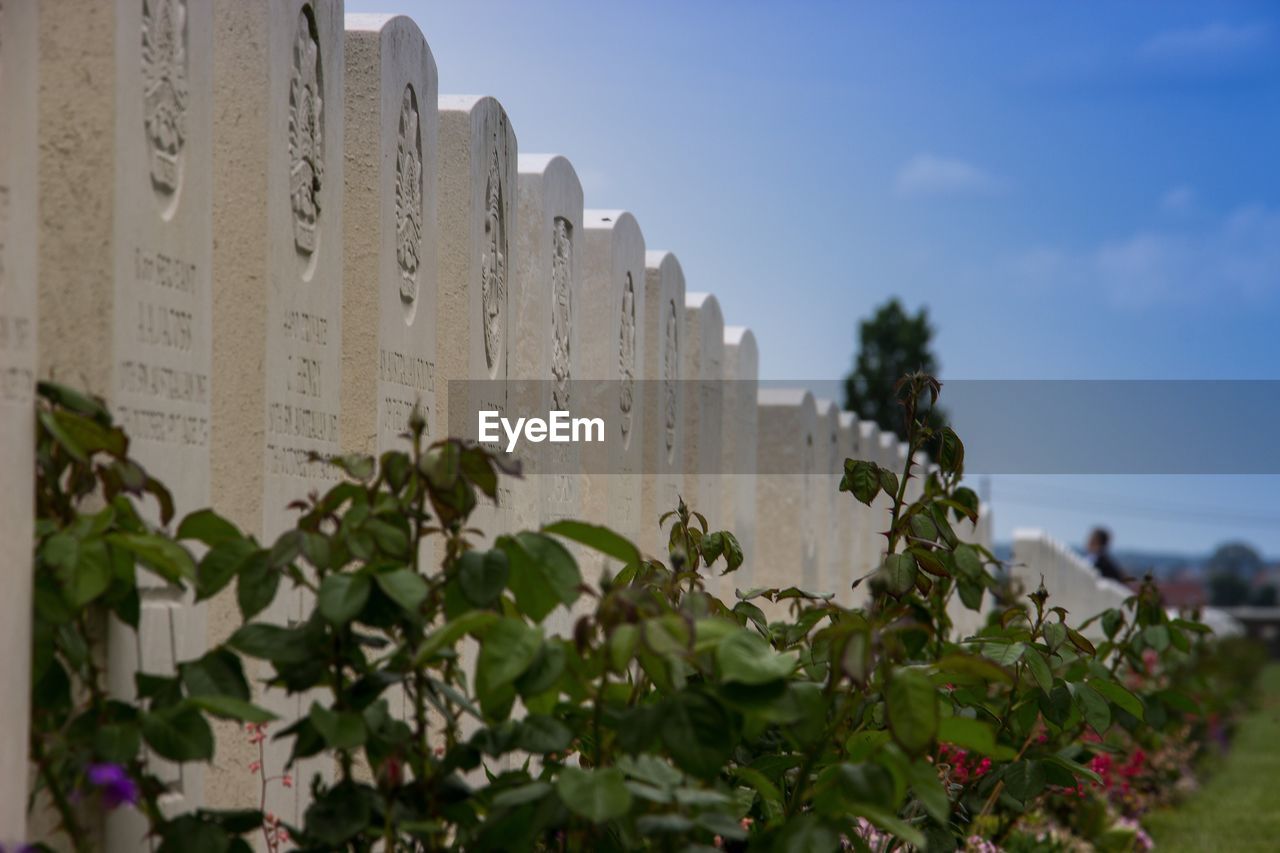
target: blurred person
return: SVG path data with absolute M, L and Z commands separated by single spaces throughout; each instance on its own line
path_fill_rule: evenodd
M 1091 533 L 1087 542 L 1086 549 L 1092 560 L 1094 567 L 1102 577 L 1113 579 L 1121 583 L 1126 583 L 1129 579 L 1126 573 L 1112 557 L 1109 552 L 1109 547 L 1111 536 L 1109 531 L 1102 527 L 1096 527 Z

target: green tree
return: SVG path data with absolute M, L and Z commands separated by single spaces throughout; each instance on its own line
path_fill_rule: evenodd
M 1237 606 L 1249 603 L 1251 592 L 1251 580 L 1263 566 L 1262 558 L 1255 549 L 1245 543 L 1226 543 L 1219 546 L 1210 557 L 1208 564 L 1210 603 L 1216 606 Z
M 875 421 L 882 430 L 892 431 L 905 438 L 903 409 L 896 391 L 897 382 L 906 374 L 916 372 L 935 376 L 938 371 L 938 362 L 931 348 L 934 331 L 925 308 L 921 307 L 914 315 L 907 312 L 896 297 L 892 297 L 877 309 L 872 317 L 859 324 L 859 345 L 853 369 L 845 378 L 845 408 L 858 414 L 861 419 Z M 939 429 L 944 419 L 940 410 L 931 410 L 924 415 L 927 425 Z M 930 404 L 926 398 L 922 403 L 925 408 Z

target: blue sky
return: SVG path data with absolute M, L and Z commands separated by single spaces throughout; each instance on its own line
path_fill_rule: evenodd
M 910 3 L 431 2 L 379 0 L 347 3 L 348 11 L 404 12 L 417 20 L 433 49 L 444 93 L 492 93 L 505 103 L 523 152 L 562 152 L 576 164 L 590 207 L 622 207 L 635 212 L 651 248 L 670 248 L 680 256 L 691 289 L 716 292 L 728 322 L 752 326 L 760 345 L 762 377 L 828 380 L 848 369 L 858 320 L 893 293 L 934 313 L 943 378 L 1279 378 L 1280 264 L 1280 5 L 1242 2 Z M 1065 477 L 994 478 L 997 530 L 1003 539 L 1014 526 L 1041 526 L 1072 542 L 1097 520 L 1112 524 L 1119 545 L 1203 551 L 1222 539 L 1244 537 L 1280 555 L 1280 477 L 1071 477 L 1070 494 L 1087 508 L 1064 511 Z M 1168 521 L 1133 506 L 1168 508 Z

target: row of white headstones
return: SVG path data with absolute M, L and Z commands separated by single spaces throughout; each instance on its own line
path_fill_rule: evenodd
M 551 396 L 569 380 L 606 380 L 626 439 L 610 443 L 605 461 L 583 446 L 582 473 L 513 480 L 476 524 L 493 533 L 571 516 L 612 526 L 655 555 L 666 551 L 656 519 L 682 496 L 717 527 L 737 532 L 748 560 L 740 575 L 710 583 L 722 594 L 754 586 L 796 586 L 859 601 L 850 584 L 878 564 L 887 516 L 883 497 L 869 510 L 836 491 L 843 458 L 858 456 L 901 470 L 907 453 L 897 437 L 803 390 L 757 390 L 757 350 L 751 330 L 725 324 L 715 295 L 689 292 L 675 254 L 649 249 L 631 213 L 584 209 L 582 185 L 563 156 L 519 155 L 511 121 L 493 97 L 438 96 L 436 65 L 424 36 L 409 18 L 342 14 L 342 0 L 4 2 L 0 7 L 0 446 L 0 572 L 0 683 L 15 687 L 0 692 L 0 842 L 24 836 L 31 537 L 32 407 L 37 376 L 85 388 L 104 397 L 132 437 L 132 451 L 173 493 L 180 513 L 210 505 L 266 542 L 292 524 L 289 502 L 327 484 L 334 474 L 306 456 L 402 448 L 410 411 L 421 406 L 432 425 L 450 424 L 446 383 L 474 379 L 469 406 L 510 411 L 503 380 L 541 380 Z M 140 632 L 114 626 L 108 641 L 112 690 L 130 696 L 135 670 L 166 671 L 234 630 L 236 605 L 223 597 L 198 608 L 157 586 L 146 591 Z M 257 806 L 256 785 L 245 785 L 256 748 L 221 729 L 217 762 L 208 772 L 162 766 L 177 807 Z M 289 820 L 298 816 L 306 786 L 272 787 L 267 808 Z M 139 826 L 122 817 L 107 832 L 114 849 L 137 849 Z M 307 601 L 283 595 L 266 616 L 281 622 L 300 617 Z M 287 719 L 303 711 L 300 701 L 267 694 L 262 700 Z M 267 762 L 279 767 L 286 753 L 273 746 Z M 987 525 L 965 535 L 989 541 Z

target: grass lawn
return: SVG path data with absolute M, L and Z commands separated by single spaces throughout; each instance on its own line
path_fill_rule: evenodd
M 1261 675 L 1262 699 L 1260 707 L 1241 722 L 1226 758 L 1214 767 L 1204 786 L 1176 808 L 1149 814 L 1144 821 L 1159 851 L 1280 851 L 1280 665 L 1272 664 Z

